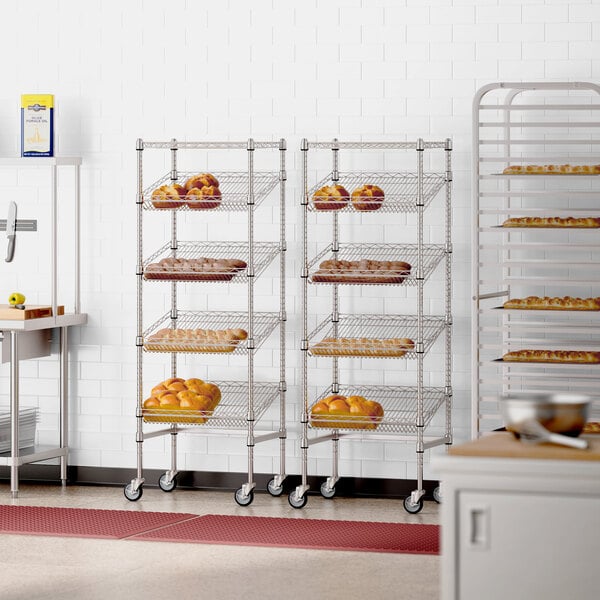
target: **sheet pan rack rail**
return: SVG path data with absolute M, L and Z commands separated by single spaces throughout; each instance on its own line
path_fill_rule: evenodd
M 241 330 L 247 334 L 248 322 L 248 312 L 215 312 L 177 310 L 174 315 L 169 311 L 148 328 L 144 333 L 142 342 L 145 351 L 150 352 L 207 353 L 218 353 L 245 354 L 249 351 L 258 349 L 275 330 L 280 323 L 280 317 L 278 313 L 255 312 L 253 318 L 253 334 L 252 347 L 250 348 L 248 339 L 217 339 L 200 337 L 193 332 L 198 330 L 211 331 Z M 153 340 L 154 335 L 167 329 L 181 334 L 175 341 L 167 338 L 161 340 Z
M 225 266 L 222 271 L 214 267 L 209 271 L 183 264 L 174 270 L 152 270 L 149 265 L 156 264 L 165 259 L 172 259 L 176 250 L 176 258 L 181 261 L 194 261 L 204 258 L 221 260 L 232 259 L 245 262 L 247 266 L 250 261 L 250 252 L 247 242 L 233 241 L 205 241 L 201 242 L 193 241 L 178 241 L 174 244 L 168 242 L 156 251 L 142 263 L 144 280 L 151 281 L 177 281 L 211 283 L 246 283 L 250 275 L 256 280 L 281 253 L 281 245 L 277 242 L 254 242 L 253 247 L 253 256 L 254 272 L 250 274 L 247 267 L 233 271 Z
M 182 196 L 178 201 L 168 202 L 174 206 L 170 208 L 158 207 L 154 205 L 152 197 L 154 191 L 162 186 L 175 184 L 182 185 L 191 177 L 197 174 L 197 171 L 177 171 L 177 178 L 173 179 L 171 173 L 166 174 L 145 189 L 142 194 L 143 208 L 148 211 L 158 211 L 162 212 L 171 210 L 186 211 L 207 215 L 215 212 L 234 211 L 247 211 L 249 201 L 255 206 L 259 206 L 278 185 L 280 180 L 280 173 L 274 172 L 254 172 L 253 177 L 253 192 L 251 200 L 248 193 L 249 185 L 249 177 L 247 172 L 212 172 L 219 182 L 219 188 L 221 195 L 217 202 L 208 202 L 212 208 L 194 208 L 194 203 Z
M 308 206 L 309 210 L 314 212 L 339 213 L 355 212 L 363 215 L 385 212 L 396 213 L 416 213 L 418 209 L 419 177 L 418 173 L 400 172 L 396 173 L 386 172 L 364 172 L 340 172 L 335 175 L 331 172 L 315 184 L 308 192 L 309 202 Z M 350 194 L 355 189 L 366 184 L 377 185 L 385 191 L 385 197 L 381 205 L 375 210 L 365 211 L 356 209 L 353 202 L 348 202 L 345 207 L 332 210 L 325 209 L 323 204 L 315 205 L 312 199 L 315 192 L 325 185 L 341 184 Z M 441 173 L 423 173 L 422 178 L 422 206 L 427 208 L 446 183 L 449 174 Z
M 361 430 L 366 434 L 388 433 L 411 434 L 416 434 L 417 428 L 417 403 L 418 391 L 417 387 L 390 386 L 357 386 L 341 384 L 336 394 L 348 397 L 359 396 L 375 401 L 382 405 L 385 415 L 376 421 L 376 428 L 372 428 L 374 421 L 368 417 L 362 416 L 342 416 L 332 415 L 325 418 L 321 415 L 315 415 L 309 414 L 309 425 L 316 430 L 328 429 L 345 430 Z M 422 390 L 423 400 L 422 427 L 428 427 L 440 407 L 444 404 L 446 397 L 444 387 L 427 387 Z M 311 407 L 334 393 L 330 387 L 318 397 Z M 338 425 L 347 423 L 347 426 L 335 426 L 329 427 L 327 418 L 332 423 Z
M 377 354 L 380 348 L 380 342 L 403 338 L 407 338 L 415 342 L 415 347 L 406 350 L 400 357 L 410 359 L 416 359 L 419 354 L 427 354 L 437 339 L 447 326 L 446 318 L 442 316 L 422 316 L 422 322 L 423 344 L 422 351 L 418 352 L 416 348 L 419 320 L 418 316 L 410 315 L 395 315 L 362 314 L 358 315 L 339 315 L 339 320 L 334 321 L 332 315 L 324 319 L 308 336 L 308 354 L 312 356 L 356 357 L 365 358 L 395 358 L 393 354 Z M 340 338 L 356 340 L 358 342 L 350 348 L 346 347 L 339 342 Z M 317 353 L 317 343 L 319 349 Z
M 219 386 L 222 396 L 221 400 L 213 411 L 206 412 L 183 409 L 172 411 L 161 409 L 143 409 L 144 420 L 153 424 L 158 423 L 175 423 L 181 425 L 205 428 L 233 429 L 246 430 L 248 425 L 248 382 L 214 382 Z M 279 394 L 279 384 L 275 382 L 255 382 L 253 383 L 254 397 L 252 418 L 258 422 L 277 398 Z M 170 434 L 171 430 L 165 430 L 165 434 Z
M 426 244 L 421 246 L 422 262 L 422 277 L 417 278 L 418 270 L 419 244 L 388 244 L 362 243 L 350 244 L 340 243 L 335 253 L 331 243 L 308 262 L 308 280 L 312 284 L 372 285 L 394 285 L 417 286 L 420 279 L 427 281 L 448 253 L 448 248 L 443 245 Z M 370 271 L 364 269 L 359 272 L 349 271 L 342 271 L 338 273 L 335 281 L 316 281 L 315 276 L 320 264 L 323 260 L 347 261 L 352 262 L 365 260 L 372 261 L 397 261 L 408 262 L 411 266 L 411 271 L 394 283 L 383 283 L 372 280 L 388 277 L 398 279 L 395 271 L 378 270 Z M 360 278 L 360 282 L 352 281 L 353 274 Z

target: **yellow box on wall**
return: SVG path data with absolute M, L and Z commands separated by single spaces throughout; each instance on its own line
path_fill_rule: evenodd
M 54 96 L 50 94 L 23 94 L 21 98 L 21 156 L 54 156 Z

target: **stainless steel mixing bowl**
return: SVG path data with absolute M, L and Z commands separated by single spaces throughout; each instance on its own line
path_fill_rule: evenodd
M 511 393 L 500 397 L 500 408 L 507 430 L 519 433 L 519 424 L 533 420 L 538 422 L 549 431 L 575 437 L 579 436 L 588 418 L 591 397 L 585 395 L 565 393 L 547 394 Z

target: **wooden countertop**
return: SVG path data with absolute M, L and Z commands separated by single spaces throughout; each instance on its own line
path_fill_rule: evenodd
M 487 435 L 477 440 L 450 447 L 449 454 L 453 456 L 480 457 L 502 457 L 528 459 L 595 461 L 600 461 L 600 435 L 594 434 L 583 436 L 591 444 L 587 450 L 576 449 L 548 443 L 536 444 L 525 443 L 518 440 L 509 432 L 499 432 Z

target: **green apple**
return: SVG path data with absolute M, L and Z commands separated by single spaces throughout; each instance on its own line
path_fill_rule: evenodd
M 24 304 L 26 300 L 26 298 L 23 294 L 19 293 L 11 293 L 8 299 L 9 304 L 13 306 L 20 304 Z

